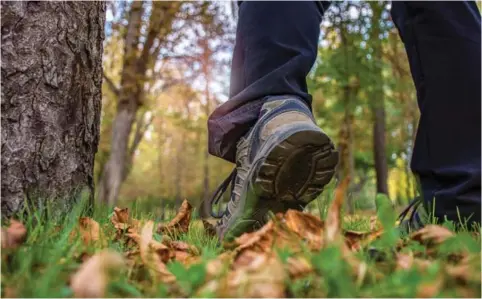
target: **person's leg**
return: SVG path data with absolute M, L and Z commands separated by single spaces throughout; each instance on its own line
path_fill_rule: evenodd
M 398 29 L 408 55 L 411 71 L 417 92 L 418 102 L 421 114 L 411 165 L 412 169 L 420 180 L 423 198 L 429 213 L 434 210 L 435 216 L 441 220 L 445 218 L 458 222 L 460 216 L 480 223 L 481 215 L 481 29 L 481 19 L 479 11 L 475 3 L 458 1 L 448 2 L 443 1 L 431 2 L 394 2 L 392 4 L 392 18 Z M 436 203 L 430 207 L 434 198 Z
M 299 97 L 311 108 L 311 97 L 307 92 L 306 77 L 314 63 L 317 55 L 317 49 L 322 15 L 329 5 L 328 1 L 247 1 L 239 4 L 239 18 L 237 26 L 235 49 L 233 55 L 230 88 L 230 98 L 227 102 L 216 108 L 209 118 L 208 122 L 209 142 L 209 150 L 211 154 L 233 162 L 235 161 L 236 144 L 241 137 L 245 135 L 258 119 L 261 108 L 267 96 L 290 95 Z
M 253 2 L 241 3 L 233 64 L 230 99 L 214 111 L 208 121 L 210 153 L 236 163 L 236 169 L 229 178 L 222 183 L 209 203 L 214 205 L 231 183 L 231 198 L 224 213 L 212 216 L 220 219 L 216 227 L 219 237 L 229 239 L 263 224 L 268 211 L 283 212 L 290 208 L 301 209 L 319 195 L 333 176 L 338 157 L 330 138 L 316 125 L 311 112 L 311 98 L 307 91 L 306 77 L 316 58 L 322 12 L 329 5 L 318 2 Z

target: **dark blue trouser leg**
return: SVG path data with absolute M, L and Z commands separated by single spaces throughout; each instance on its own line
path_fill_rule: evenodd
M 277 95 L 293 95 L 303 99 L 311 108 L 311 97 L 307 92 L 306 77 L 316 59 L 322 14 L 329 4 L 322 2 L 291 1 L 287 2 L 282 1 L 278 2 L 270 1 L 263 2 L 253 1 L 248 1 L 240 4 L 235 47 L 233 56 L 230 99 L 214 111 L 208 120 L 209 140 L 209 152 L 214 155 L 233 162 L 235 158 L 236 143 L 250 128 L 256 121 L 265 97 Z
M 411 165 L 413 171 L 420 179 L 423 196 L 426 203 L 435 198 L 435 216 L 442 220 L 445 214 L 449 220 L 458 221 L 457 208 L 462 217 L 469 217 L 473 220 L 480 222 L 481 216 L 481 29 L 481 17 L 475 3 L 458 1 L 450 2 L 394 2 L 392 4 L 392 17 L 398 29 L 406 48 L 417 93 L 418 102 L 421 114 Z

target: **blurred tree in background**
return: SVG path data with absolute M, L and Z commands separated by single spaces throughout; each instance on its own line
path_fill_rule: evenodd
M 104 61 L 103 105 L 99 151 L 96 157 L 95 175 L 100 199 L 112 203 L 116 200 L 150 202 L 153 207 L 179 204 L 184 197 L 195 204 L 210 195 L 215 186 L 230 172 L 232 165 L 217 158 L 209 157 L 207 150 L 207 117 L 213 109 L 227 98 L 231 52 L 234 45 L 235 7 L 229 2 L 112 2 L 108 4 Z M 340 152 L 337 180 L 351 177 L 351 183 L 345 192 L 348 210 L 373 208 L 376 193 L 386 193 L 395 203 L 404 204 L 416 195 L 416 184 L 409 168 L 410 156 L 418 119 L 415 93 L 404 48 L 390 19 L 388 2 L 334 2 L 323 20 L 318 59 L 308 79 L 317 124 L 335 140 Z

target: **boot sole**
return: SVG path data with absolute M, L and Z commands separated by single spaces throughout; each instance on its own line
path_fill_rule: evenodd
M 230 240 L 244 232 L 249 232 L 262 226 L 266 221 L 268 211 L 275 213 L 284 212 L 290 209 L 302 210 L 307 204 L 318 197 L 334 175 L 336 166 L 338 162 L 338 154 L 328 136 L 321 131 L 312 129 L 292 132 L 280 141 L 271 141 L 272 147 L 267 149 L 261 157 L 257 158 L 251 172 L 248 176 L 249 181 L 243 194 L 243 206 L 238 209 L 241 215 L 232 215 L 233 222 L 229 224 L 221 234 L 221 239 Z
M 281 142 L 275 145 L 269 152 L 265 159 L 258 165 L 253 177 L 253 189 L 257 196 L 260 198 L 285 202 L 289 205 L 298 204 L 303 207 L 320 195 L 324 188 L 331 180 L 334 175 L 336 166 L 338 162 L 338 154 L 328 136 L 321 131 L 303 130 L 292 134 Z

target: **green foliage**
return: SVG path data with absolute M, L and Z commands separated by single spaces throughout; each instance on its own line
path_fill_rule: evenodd
M 201 263 L 193 265 L 186 269 L 181 263 L 177 262 L 172 263 L 167 266 L 169 270 L 175 277 L 183 291 L 187 294 L 191 294 L 195 289 L 199 287 L 204 283 L 206 274 L 205 265 L 204 263 Z

